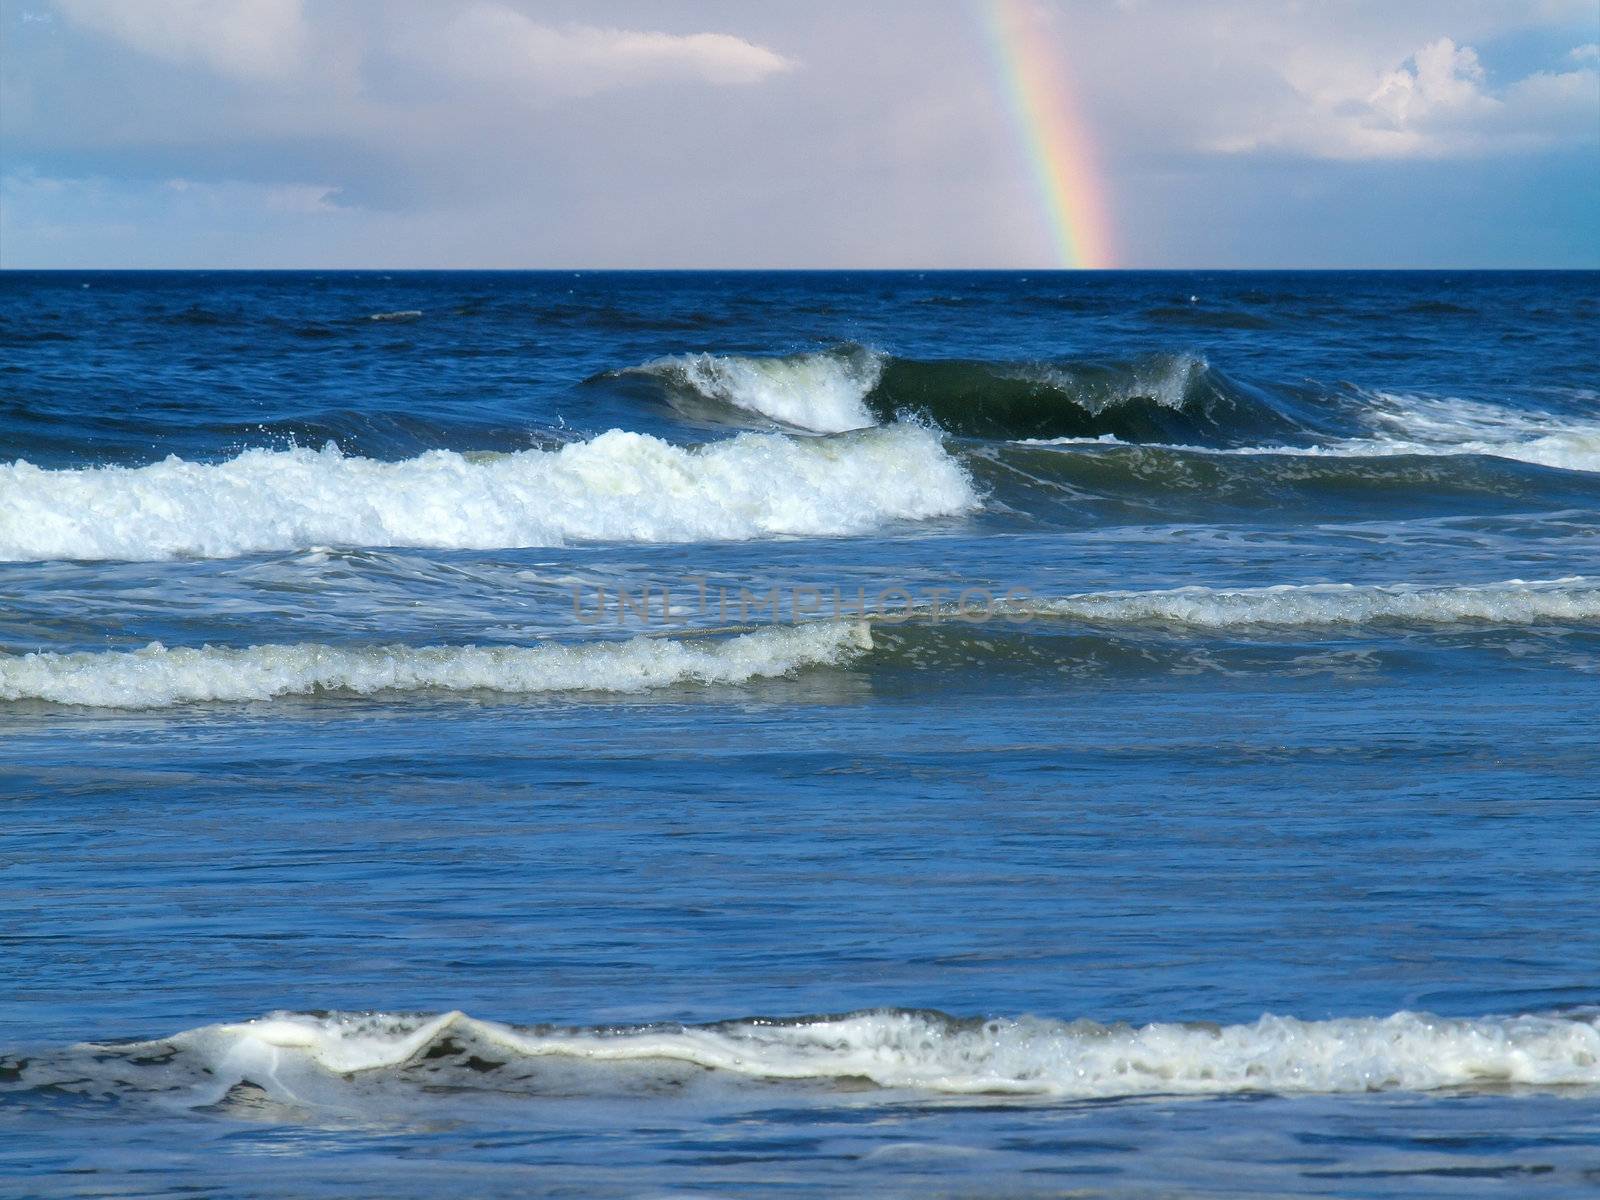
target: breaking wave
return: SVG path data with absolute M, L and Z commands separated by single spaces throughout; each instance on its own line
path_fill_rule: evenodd
M 565 692 L 637 693 L 684 683 L 735 684 L 783 675 L 803 667 L 846 662 L 873 645 L 867 623 L 841 621 L 772 628 L 720 640 L 696 642 L 650 637 L 576 645 L 387 647 L 351 648 L 314 644 L 171 648 L 155 643 L 137 651 L 0 655 L 0 699 L 124 709 L 159 708 L 194 702 L 259 700 L 326 693 L 362 695 L 429 690 L 458 692 L 478 690 L 522 694 Z
M 1195 355 L 1156 354 L 1119 362 L 986 362 L 966 360 L 917 360 L 884 355 L 855 345 L 830 350 L 786 356 L 687 355 L 661 359 L 609 377 L 647 377 L 665 389 L 668 401 L 685 416 L 714 419 L 740 413 L 753 414 L 818 433 L 905 420 L 922 420 L 961 436 L 1010 438 L 1113 435 L 1130 441 L 1194 440 L 1204 445 L 1232 445 L 1247 437 L 1292 436 L 1304 431 L 1291 402 L 1229 380 Z
M 1014 667 L 1045 666 L 1075 673 L 1200 671 L 1317 673 L 1381 666 L 1383 656 L 1359 641 L 1353 651 L 1326 644 L 1309 657 L 1297 630 L 1364 638 L 1385 631 L 1519 630 L 1521 661 L 1595 668 L 1583 646 L 1568 645 L 1557 655 L 1556 642 L 1600 627 L 1600 580 L 1577 577 L 1453 586 L 1322 584 L 1095 592 L 1060 597 L 992 598 L 981 606 L 894 605 L 859 613 L 849 597 L 838 612 L 795 623 L 738 626 L 684 631 L 681 639 L 656 636 L 528 646 L 339 646 L 316 643 L 175 647 L 155 643 L 132 651 L 0 653 L 0 701 L 33 701 L 101 708 L 144 709 L 205 702 L 259 701 L 292 696 L 484 691 L 511 694 L 598 692 L 630 694 L 687 683 L 737 684 L 812 667 L 864 665 L 875 672 L 956 670 L 979 679 Z M 1554 639 L 1548 655 L 1529 655 L 1529 627 Z M 1217 645 L 1209 634 L 1226 634 L 1233 640 Z
M 959 436 L 1005 439 L 1026 445 L 1072 446 L 1087 443 L 1252 456 L 1363 458 L 1491 455 L 1566 470 L 1600 471 L 1600 422 L 1459 399 L 1308 385 L 1300 389 L 1260 388 L 1229 377 L 1193 354 L 1154 354 L 1124 361 L 997 362 L 898 358 L 853 345 L 789 356 L 685 355 L 661 359 L 616 375 L 647 377 L 665 388 L 670 403 L 685 416 L 714 420 L 751 414 L 814 432 L 828 433 L 905 420 L 921 420 Z
M 1502 457 L 1565 470 L 1600 471 L 1600 422 L 1577 420 L 1546 412 L 1523 411 L 1456 398 L 1436 398 L 1376 392 L 1365 420 L 1374 428 L 1374 436 L 1330 445 L 1325 452 L 1344 454 L 1463 454 Z
M 1220 630 L 1240 626 L 1361 626 L 1393 622 L 1444 624 L 1471 622 L 1516 625 L 1549 621 L 1600 622 L 1600 580 L 1576 576 L 1549 581 L 1511 581 L 1465 586 L 1394 585 L 1364 586 L 1342 583 L 1228 589 L 1194 586 L 1168 590 L 1090 593 L 1036 602 L 1031 608 L 1038 614 L 1103 624 L 1161 623 Z
M 1308 432 L 1288 401 L 1227 378 L 1201 358 L 1183 354 L 1157 354 L 1126 361 L 1004 364 L 968 361 L 926 362 L 890 359 L 868 401 L 881 420 L 922 416 L 949 432 L 976 437 L 1018 438 L 1062 436 L 1087 437 L 1113 436 L 1131 442 L 1162 441 L 1224 446 L 1263 436 L 1293 437 Z
M 1365 430 L 1360 436 L 1333 438 L 1310 445 L 1253 445 L 1218 447 L 1146 443 L 1144 449 L 1246 456 L 1280 456 L 1335 459 L 1479 456 L 1501 458 L 1572 471 L 1600 471 L 1600 423 L 1573 419 L 1546 412 L 1521 411 L 1455 398 L 1435 398 L 1379 392 L 1363 395 L 1364 404 L 1356 416 Z M 1017 439 L 1023 445 L 1059 446 L 1132 444 L 1114 435 Z
M 923 606 L 852 612 L 850 599 L 833 619 L 684 631 L 684 640 L 652 637 L 528 646 L 336 646 L 317 643 L 182 647 L 153 644 L 134 651 L 0 653 L 0 700 L 133 709 L 218 701 L 255 701 L 287 696 L 482 691 L 516 694 L 579 692 L 635 693 L 686 683 L 734 684 L 787 674 L 802 667 L 866 665 L 873 669 L 991 671 L 1035 664 L 1080 671 L 1282 671 L 1308 673 L 1379 664 L 1370 651 L 1304 656 L 1295 631 L 1364 635 L 1397 628 L 1452 631 L 1542 627 L 1553 637 L 1600 626 L 1600 581 L 1577 576 L 1547 581 L 1510 581 L 1466 586 L 1317 584 L 1228 589 L 1202 586 L 998 600 L 978 609 Z M 1204 640 L 1212 632 L 1257 640 L 1219 647 Z M 1582 648 L 1569 647 L 1559 661 L 1573 664 Z
M 373 1013 L 277 1014 L 245 1023 L 207 1026 L 149 1042 L 83 1046 L 0 1062 L 0 1090 L 161 1096 L 162 1103 L 198 1107 L 220 1103 L 239 1086 L 259 1089 L 280 1102 L 349 1103 L 368 1088 L 399 1088 L 420 1096 L 442 1090 L 567 1095 L 583 1089 L 571 1074 L 551 1074 L 561 1063 L 590 1069 L 589 1088 L 613 1086 L 620 1072 L 652 1071 L 661 1083 L 688 1068 L 751 1081 L 796 1081 L 959 1095 L 1003 1094 L 1078 1099 L 1168 1094 L 1321 1093 L 1500 1089 L 1510 1085 L 1581 1090 L 1587 1096 L 1600 1086 L 1600 1017 L 1586 1013 L 1448 1019 L 1415 1013 L 1310 1021 L 1269 1015 L 1249 1024 L 1159 1023 L 1139 1026 L 1032 1018 L 965 1020 L 927 1011 L 877 1010 L 839 1016 L 592 1028 L 518 1027 L 451 1013 L 434 1016 Z
M 978 504 L 971 482 L 932 432 L 900 425 L 825 440 L 749 433 L 689 450 L 650 436 L 616 430 L 558 449 L 475 456 L 438 449 L 399 463 L 346 456 L 336 449 L 248 450 L 230 461 L 207 465 L 173 457 L 145 467 L 44 470 L 24 462 L 0 467 L 0 560 L 87 559 L 157 560 L 178 557 L 223 557 L 326 545 L 455 549 L 558 546 L 580 541 L 677 542 L 861 534 L 895 520 L 956 514 Z
M 779 356 L 752 356 L 693 354 L 658 359 L 628 373 L 652 376 L 667 384 L 670 401 L 688 416 L 715 418 L 717 404 L 774 420 L 795 428 L 824 433 L 836 433 L 877 424 L 864 399 L 877 384 L 883 365 L 883 357 L 858 347 L 838 351 Z

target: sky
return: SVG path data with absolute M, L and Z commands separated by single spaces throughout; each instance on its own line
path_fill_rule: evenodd
M 653 0 L 0 0 L 0 267 L 957 268 L 1600 267 L 1600 0 Z

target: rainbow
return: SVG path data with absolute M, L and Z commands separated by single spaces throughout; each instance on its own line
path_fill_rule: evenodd
M 1107 215 L 1109 197 L 1083 117 L 1068 86 L 1064 63 L 1054 54 L 1029 0 L 980 0 L 980 12 L 1022 147 L 1029 158 L 1060 265 L 1069 268 L 1101 268 L 1113 265 L 1116 258 Z

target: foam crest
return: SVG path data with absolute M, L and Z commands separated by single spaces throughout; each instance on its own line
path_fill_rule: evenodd
M 690 682 L 730 684 L 783 675 L 802 667 L 844 662 L 873 645 L 867 624 L 859 621 L 780 626 L 730 638 L 695 642 L 641 636 L 628 641 L 525 647 L 464 646 L 347 648 L 316 644 L 264 645 L 238 649 L 218 647 L 168 648 L 157 643 L 133 652 L 0 654 L 0 699 L 115 708 L 158 708 L 193 702 L 263 700 L 328 692 L 365 695 L 387 692 L 484 690 L 520 694 L 585 691 L 635 693 Z
M 1370 453 L 1446 453 L 1491 455 L 1569 470 L 1600 471 L 1600 423 L 1574 421 L 1543 412 L 1526 412 L 1455 398 L 1434 398 L 1379 392 L 1370 418 L 1378 436 L 1344 443 L 1338 449 L 1345 454 L 1366 445 Z
M 871 426 L 877 422 L 864 401 L 882 375 L 883 358 L 866 350 L 811 353 L 780 357 L 693 354 L 664 358 L 635 369 L 638 373 L 655 375 L 711 401 L 776 420 L 794 427 L 821 433 L 835 433 Z
M 0 467 L 0 560 L 224 557 L 321 545 L 452 549 L 559 546 L 578 541 L 673 542 L 861 534 L 896 519 L 919 519 L 961 512 L 978 504 L 970 480 L 933 433 L 908 425 L 825 439 L 749 433 L 689 450 L 653 437 L 617 430 L 554 450 L 470 456 L 439 449 L 399 463 L 345 456 L 336 449 L 250 450 L 217 465 L 171 458 L 145 467 L 45 471 L 25 462 Z
M 1221 455 L 1320 458 L 1386 458 L 1406 456 L 1490 456 L 1572 471 L 1600 472 L 1600 423 L 1580 421 L 1540 412 L 1524 412 L 1453 398 L 1437 399 L 1377 392 L 1363 417 L 1371 432 L 1364 436 L 1336 438 L 1320 444 L 1301 446 L 1267 444 L 1215 447 L 1167 442 L 1145 444 L 1158 449 Z M 1126 445 L 1130 442 L 1108 435 L 1013 439 L 1017 444 L 1043 446 Z
M 1199 627 L 1361 625 L 1391 621 L 1443 624 L 1474 622 L 1521 625 L 1549 621 L 1590 622 L 1600 620 L 1600 581 L 1576 576 L 1546 581 L 1511 581 L 1463 586 L 1316 584 L 1223 589 L 1196 586 L 1160 591 L 1091 593 L 1035 602 L 1032 610 L 1043 615 L 1113 624 L 1159 622 Z
M 1274 1016 L 1239 1025 L 1160 1023 L 1141 1026 L 1032 1018 L 962 1021 L 929 1011 L 881 1010 L 835 1017 L 733 1021 L 703 1026 L 668 1025 L 579 1029 L 510 1026 L 453 1013 L 431 1016 L 281 1013 L 248 1023 L 204 1027 L 157 1042 L 94 1050 L 102 1063 L 108 1049 L 151 1062 L 150 1050 L 170 1047 L 192 1060 L 199 1101 L 238 1080 L 307 1094 L 331 1074 L 353 1080 L 365 1074 L 419 1072 L 430 1086 L 483 1087 L 483 1066 L 560 1058 L 596 1064 L 685 1064 L 752 1079 L 806 1081 L 868 1080 L 879 1087 L 951 1094 L 1003 1093 L 1071 1098 L 1098 1098 L 1155 1094 L 1342 1093 L 1498 1088 L 1510 1085 L 1592 1089 L 1600 1086 L 1600 1018 L 1592 1014 L 1459 1018 L 1410 1013 L 1316 1021 Z M 518 1072 L 495 1070 L 495 1087 L 509 1087 Z M 523 1085 L 537 1091 L 538 1073 L 522 1072 Z M 164 1067 L 161 1083 L 170 1089 L 173 1075 Z

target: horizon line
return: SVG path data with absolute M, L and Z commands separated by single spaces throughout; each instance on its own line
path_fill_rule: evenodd
M 28 273 L 272 273 L 295 274 L 305 273 L 514 274 L 1005 274 L 1034 274 L 1099 276 L 1133 274 L 1213 273 L 1218 274 L 1317 273 L 1418 273 L 1600 272 L 1600 262 L 1593 265 L 1553 266 L 1314 266 L 1224 267 L 1202 266 L 1092 268 L 1052 266 L 1024 267 L 669 267 L 524 266 L 508 267 L 328 266 L 13 266 L 0 264 L 0 275 Z

